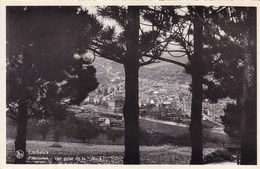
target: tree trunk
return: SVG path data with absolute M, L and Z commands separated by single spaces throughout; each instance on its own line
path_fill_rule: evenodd
M 191 65 L 192 87 L 192 94 L 191 121 L 189 129 L 190 129 L 191 144 L 192 150 L 191 159 L 190 164 L 203 164 L 203 141 L 202 136 L 203 138 L 202 131 L 202 110 L 203 92 L 202 83 L 203 75 L 202 68 L 203 62 L 202 64 L 203 50 L 202 42 L 203 32 L 203 28 L 201 23 L 200 20 L 196 14 L 194 17 L 194 55 L 191 59 Z M 200 7 L 196 7 L 195 9 L 196 13 L 200 16 L 202 16 L 202 8 Z
M 245 54 L 244 66 L 244 77 L 243 98 L 242 118 L 241 149 L 241 164 L 256 164 L 256 159 L 257 155 L 256 152 L 257 148 L 256 143 L 257 143 L 256 134 L 256 118 L 257 120 L 256 113 L 256 99 L 255 78 L 255 71 L 253 67 L 252 66 L 252 62 L 251 55 L 249 54 Z
M 127 67 L 126 69 L 126 79 L 125 84 L 126 96 L 124 108 L 125 129 L 125 149 L 124 164 L 138 164 L 140 163 L 139 154 L 139 117 L 138 96 L 138 70 L 132 71 L 134 70 L 127 70 Z
M 27 126 L 28 118 L 27 116 L 28 106 L 26 102 L 21 101 L 19 104 L 18 111 L 19 115 L 17 119 L 17 133 L 15 143 L 15 164 L 25 164 L 26 162 L 26 140 Z
M 201 84 L 196 77 L 193 76 L 192 79 L 193 79 L 192 86 L 192 106 L 191 115 L 190 132 L 191 143 L 192 151 L 190 164 L 203 164 L 203 141 L 202 136 L 203 138 L 202 131 L 202 106 L 202 86 Z
M 126 42 L 127 48 L 127 52 L 125 61 L 124 65 L 125 69 L 125 104 L 123 109 L 124 113 L 125 125 L 125 149 L 124 164 L 140 164 L 139 145 L 139 116 L 138 93 L 138 82 L 139 60 L 139 56 L 138 52 L 139 44 L 139 11 L 138 7 L 128 7 L 128 26 L 126 31 L 127 35 Z
M 249 19 L 248 28 L 248 34 L 247 41 L 245 37 L 245 46 L 247 46 L 247 49 L 244 54 L 244 72 L 243 70 L 244 77 L 243 87 L 242 106 L 243 104 L 242 111 L 242 116 L 241 151 L 241 164 L 248 165 L 257 165 L 257 129 L 256 94 L 256 10 L 251 7 L 248 11 L 248 21 Z
M 116 140 L 114 137 L 111 141 L 112 146 L 115 142 Z
M 253 78 L 254 74 L 252 67 L 250 64 L 251 61 L 250 56 L 245 56 L 245 66 L 244 75 L 245 81 L 244 79 L 243 100 L 242 119 L 242 123 L 241 144 L 241 164 L 256 164 L 257 149 L 256 144 L 257 143 L 256 134 L 256 92 Z
M 60 125 L 56 119 L 54 119 L 54 140 L 55 142 L 59 142 L 60 138 L 60 133 L 59 128 L 60 126 L 58 125 Z
M 43 140 L 46 140 L 46 134 L 48 133 L 43 133 L 42 136 Z

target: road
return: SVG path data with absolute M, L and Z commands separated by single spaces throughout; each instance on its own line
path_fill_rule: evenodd
M 174 122 L 166 121 L 144 117 L 139 116 L 139 121 L 140 127 L 144 128 L 144 129 L 157 131 L 162 133 L 167 134 L 174 136 L 182 135 L 185 134 L 189 134 L 189 125 L 178 123 Z M 85 105 L 84 108 L 89 108 L 93 109 L 96 113 L 100 113 L 110 115 L 119 117 L 123 117 L 123 114 L 119 113 L 114 113 L 113 110 L 99 107 L 98 106 L 90 105 Z M 214 129 L 205 129 L 204 132 L 206 132 L 213 137 L 217 137 L 222 140 L 227 140 L 229 139 L 225 132 L 224 134 L 224 132 L 223 129 L 216 129 L 212 128 Z

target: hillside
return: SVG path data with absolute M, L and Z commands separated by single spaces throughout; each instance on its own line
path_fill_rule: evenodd
M 177 80 L 181 82 L 182 83 L 191 82 L 191 76 L 186 73 L 185 73 L 183 68 L 182 67 L 164 62 L 159 62 L 161 63 L 156 63 L 142 67 L 140 68 L 139 73 L 139 77 L 141 78 L 145 78 L 160 82 L 165 82 L 169 84 L 173 84 Z M 93 64 L 94 66 L 97 70 L 97 77 L 100 84 L 108 84 L 110 83 L 110 79 L 117 77 L 123 77 L 124 79 L 124 68 L 121 64 L 99 57 L 100 58 L 96 58 L 95 62 Z
M 46 157 L 36 162 L 51 163 L 69 163 L 92 164 L 122 164 L 123 162 L 124 146 L 112 145 L 94 145 L 78 143 L 72 143 L 58 142 L 63 148 L 51 147 L 56 142 L 46 141 L 33 141 L 29 140 L 31 141 L 27 141 L 27 148 L 29 152 L 37 151 L 46 152 L 42 155 L 40 157 Z M 162 146 L 141 146 L 140 148 L 141 164 L 189 164 L 191 149 L 190 147 L 179 147 L 167 145 Z M 9 164 L 13 162 L 14 158 L 14 140 L 7 140 L 7 163 Z M 204 156 L 214 151 L 214 148 L 204 148 Z M 35 163 L 34 157 L 39 157 L 38 153 L 37 155 L 31 154 L 29 158 L 30 158 L 30 163 Z M 53 159 L 63 159 L 57 162 Z M 67 161 L 63 161 L 66 157 Z M 76 158 L 81 159 L 76 161 Z

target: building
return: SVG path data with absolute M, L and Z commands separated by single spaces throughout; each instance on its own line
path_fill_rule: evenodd
M 169 101 L 163 101 L 162 104 L 162 106 L 167 107 L 171 107 L 171 104 L 173 104 Z
M 84 108 L 83 108 L 79 106 L 73 105 L 71 106 L 70 106 L 69 110 L 76 113 L 83 113 L 84 112 Z
M 100 128 L 101 127 L 109 127 L 110 125 L 110 119 L 106 117 L 100 117 L 98 120 Z
M 87 104 L 94 104 L 94 98 L 96 97 L 92 96 L 88 96 L 83 102 Z
M 111 110 L 119 109 L 123 108 L 125 101 L 124 102 L 124 97 L 120 96 L 118 96 L 108 101 L 108 104 L 109 108 L 113 109 Z
M 97 97 L 95 98 L 94 98 L 93 102 L 94 100 L 94 104 L 100 104 L 101 100 L 101 99 Z

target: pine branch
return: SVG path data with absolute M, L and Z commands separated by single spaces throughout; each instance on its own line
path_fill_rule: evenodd
M 170 56 L 179 58 L 182 57 L 187 56 L 186 51 L 185 54 L 176 56 L 171 53 L 172 52 L 167 52 Z
M 178 52 L 185 53 L 185 51 L 183 50 L 165 50 L 165 49 L 161 51 L 170 53 L 174 52 Z
M 139 67 L 151 64 L 152 63 L 156 63 L 155 61 L 157 60 L 152 58 L 150 60 L 145 62 L 145 61 L 141 63 L 139 63 Z M 158 63 L 160 62 L 156 62 Z M 143 60 L 143 59 L 142 58 L 142 60 Z
M 150 11 L 154 12 L 159 13 L 164 15 L 173 16 L 172 14 L 165 12 L 163 11 L 165 10 L 159 10 L 161 11 L 158 10 L 147 7 L 147 8 L 144 9 Z M 179 19 L 190 20 L 191 18 L 191 16 L 190 15 L 187 15 L 183 16 L 179 16 L 178 15 Z
M 219 7 L 218 9 L 207 16 L 207 17 L 211 17 L 215 15 L 220 13 L 228 8 L 229 7 Z
M 123 62 L 124 64 L 123 59 L 119 59 L 114 57 L 110 57 L 104 54 L 103 54 L 96 49 L 88 47 L 90 48 L 87 49 L 93 52 L 101 57 L 114 61 L 118 63 L 119 63 L 123 64 Z
M 246 50 L 246 47 L 243 46 L 238 43 L 235 42 L 231 40 L 228 36 L 222 35 L 211 27 L 207 22 L 203 20 L 204 19 L 200 17 L 196 11 L 194 11 L 195 13 L 203 24 L 204 26 L 217 35 L 225 41 L 230 42 L 230 43 L 235 45 L 236 46 L 240 48 L 244 51 Z
M 14 120 L 15 120 L 19 117 L 18 116 L 17 114 L 14 114 L 10 112 L 6 114 L 6 116 Z
M 165 61 L 166 62 L 175 64 L 185 68 L 186 70 L 188 67 L 189 66 L 185 64 L 177 61 L 165 58 L 159 57 L 155 57 L 151 55 L 143 55 L 146 57 L 152 58 L 158 60 Z
M 144 23 L 140 23 L 140 25 L 142 25 L 152 27 L 153 25 L 146 24 Z

